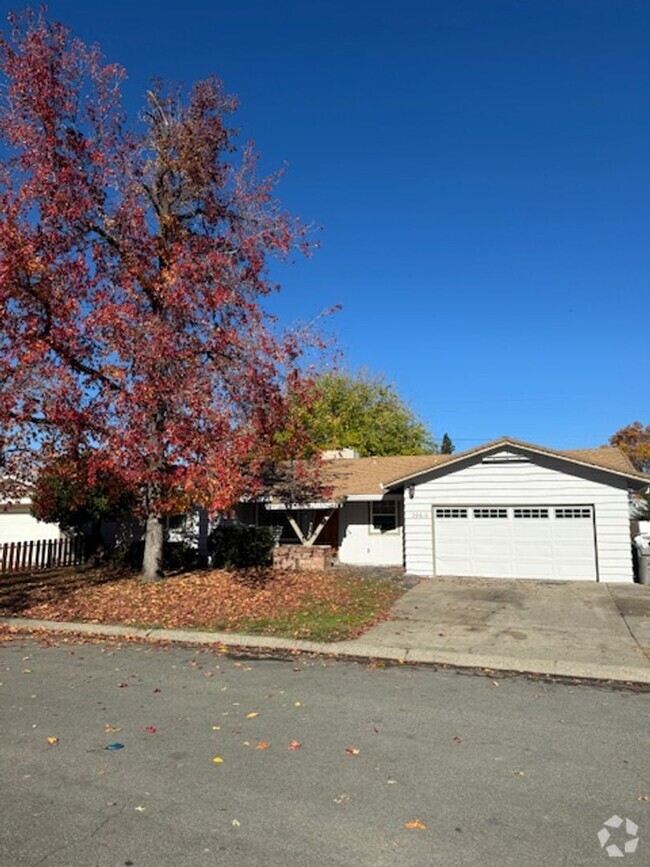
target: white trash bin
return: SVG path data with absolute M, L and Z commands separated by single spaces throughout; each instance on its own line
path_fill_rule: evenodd
M 633 538 L 637 553 L 637 557 L 639 581 L 641 584 L 650 585 L 650 534 L 641 534 Z

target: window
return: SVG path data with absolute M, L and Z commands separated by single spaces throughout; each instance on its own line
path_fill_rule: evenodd
M 468 518 L 468 510 L 461 508 L 437 508 L 435 511 L 436 518 Z
M 506 508 L 476 508 L 472 510 L 474 519 L 487 518 L 507 519 L 508 515 Z
M 397 530 L 399 525 L 399 504 L 397 500 L 385 500 L 385 501 L 370 502 L 370 517 L 371 531 L 383 533 Z
M 590 507 L 568 507 L 564 508 L 555 508 L 555 519 L 567 519 L 592 518 L 592 512 Z
M 549 519 L 549 510 L 546 508 L 514 508 L 514 519 Z

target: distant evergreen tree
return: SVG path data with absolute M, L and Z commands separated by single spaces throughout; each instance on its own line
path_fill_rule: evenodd
M 447 433 L 445 433 L 442 440 L 440 450 L 441 454 L 446 454 L 451 455 L 455 451 L 455 447 L 452 441 Z

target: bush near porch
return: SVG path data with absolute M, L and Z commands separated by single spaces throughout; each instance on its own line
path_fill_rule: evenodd
M 357 576 L 353 569 L 332 569 L 322 572 L 264 569 L 199 571 L 171 576 L 159 582 L 143 585 L 136 575 L 103 568 L 70 571 L 51 576 L 24 576 L 20 586 L 0 583 L 0 615 L 41 619 L 170 628 L 183 628 L 263 634 L 326 641 L 342 640 L 355 636 L 385 616 L 404 589 L 391 581 Z

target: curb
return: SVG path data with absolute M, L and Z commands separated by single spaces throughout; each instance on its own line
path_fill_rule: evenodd
M 437 668 L 462 670 L 471 673 L 482 673 L 589 682 L 622 686 L 650 687 L 650 669 L 609 665 L 587 665 L 559 660 L 528 660 L 525 668 L 514 658 L 431 650 L 414 650 L 406 646 L 395 647 L 372 644 L 361 639 L 327 643 L 267 636 L 173 629 L 152 629 L 91 623 L 40 620 L 23 618 L 0 618 L 0 624 L 20 632 L 42 631 L 102 638 L 133 638 L 146 642 L 168 642 L 173 644 L 225 648 L 236 654 L 283 659 L 303 654 L 361 662 L 383 662 L 394 664 L 424 665 Z

